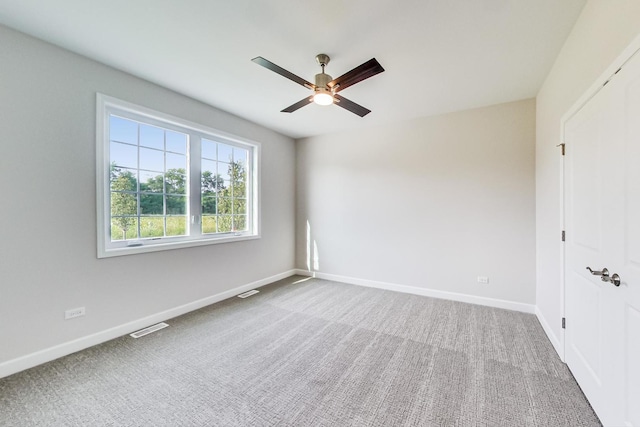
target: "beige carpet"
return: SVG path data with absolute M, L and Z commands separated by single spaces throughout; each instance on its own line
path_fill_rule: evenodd
M 293 277 L 261 289 L 260 293 L 246 299 L 234 298 L 169 321 L 170 327 L 136 340 L 126 336 L 24 372 L 0 380 L 0 425 L 5 426 L 550 426 L 596 426 L 600 424 L 567 368 L 558 358 L 534 315 L 318 280 Z

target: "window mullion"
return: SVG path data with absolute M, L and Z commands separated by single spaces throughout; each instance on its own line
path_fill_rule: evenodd
M 136 234 L 137 232 L 136 240 L 140 239 L 141 233 L 141 197 L 140 174 L 140 154 L 141 156 L 140 147 L 140 125 L 137 125 L 136 146 L 137 153 L 136 166 L 136 182 L 137 180 L 136 189 Z
M 189 185 L 189 222 L 190 236 L 194 237 L 198 237 L 202 235 L 202 209 L 201 204 L 202 200 L 201 191 L 201 136 L 190 132 L 189 137 L 189 148 L 188 152 L 189 158 L 189 169 L 188 173 Z
M 250 150 L 248 153 L 246 173 L 245 179 L 246 185 L 244 197 L 246 205 L 245 210 L 245 220 L 248 227 L 248 233 L 254 233 L 257 228 L 254 223 L 256 216 L 254 210 L 254 194 L 253 175 L 255 167 L 254 162 L 254 151 Z

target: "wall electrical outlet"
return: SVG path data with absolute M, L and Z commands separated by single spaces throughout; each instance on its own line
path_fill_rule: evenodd
M 479 276 L 478 275 L 477 280 L 478 283 L 487 284 L 489 283 L 489 278 L 485 276 Z
M 71 309 L 65 311 L 65 320 L 71 319 L 77 317 L 83 316 L 86 314 L 85 309 L 85 307 L 81 307 L 77 308 Z

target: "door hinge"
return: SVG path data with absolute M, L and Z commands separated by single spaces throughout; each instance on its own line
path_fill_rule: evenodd
M 557 147 L 561 147 L 561 155 L 564 156 L 565 156 L 565 143 L 560 143 L 562 144 L 557 145 Z
M 563 316 L 562 321 L 562 329 L 566 329 L 566 320 Z
M 561 234 L 561 238 L 562 242 L 565 242 L 566 236 L 565 230 L 562 230 Z

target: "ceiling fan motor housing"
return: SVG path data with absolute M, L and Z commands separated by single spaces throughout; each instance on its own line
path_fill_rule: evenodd
M 315 86 L 318 88 L 323 88 L 328 89 L 328 88 L 327 84 L 333 80 L 333 78 L 329 75 L 325 73 L 320 73 L 315 75 Z

